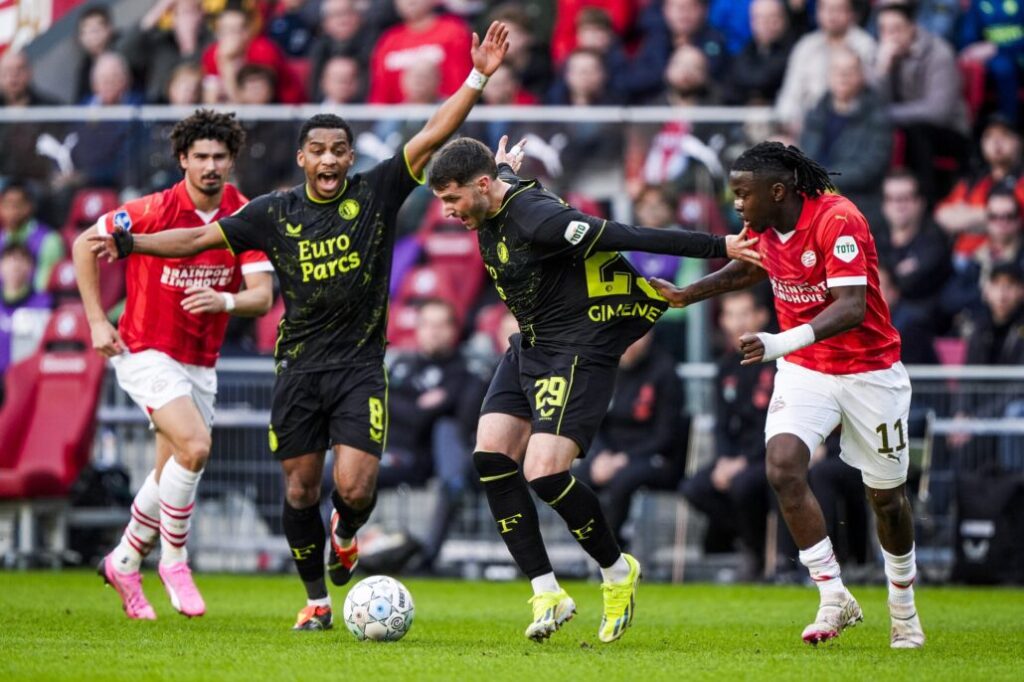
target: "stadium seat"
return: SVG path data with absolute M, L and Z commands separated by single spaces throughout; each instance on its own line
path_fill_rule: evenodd
M 84 188 L 75 192 L 69 212 L 61 231 L 68 253 L 70 253 L 75 239 L 80 233 L 94 224 L 100 216 L 118 207 L 119 203 L 117 192 L 113 189 L 103 188 Z
M 421 266 L 409 271 L 399 287 L 398 292 L 391 305 L 389 314 L 387 335 L 389 344 L 395 348 L 406 349 L 415 347 L 415 329 L 418 303 L 426 299 L 440 299 L 450 302 L 455 308 L 458 326 L 465 318 L 466 310 L 459 307 L 458 300 L 457 287 L 449 269 L 430 266 Z
M 469 231 L 459 222 L 444 217 L 441 201 L 431 200 L 417 233 L 426 263 L 437 271 L 445 271 L 449 280 L 456 285 L 450 299 L 457 308 L 460 319 L 464 319 L 482 289 L 485 273 L 475 232 Z
M 0 499 L 64 497 L 89 458 L 94 434 L 96 408 L 105 366 L 105 360 L 92 350 L 90 330 L 81 305 L 67 305 L 55 312 L 46 328 L 40 350 L 10 368 L 7 377 L 7 398 L 0 412 L 0 441 L 4 444 L 0 472 Z
M 306 58 L 297 57 L 287 59 L 287 63 L 292 75 L 296 81 L 301 84 L 302 89 L 307 98 L 309 97 L 311 84 L 310 80 L 312 72 L 312 64 L 310 59 Z
M 275 352 L 279 325 L 285 310 L 284 301 L 282 295 L 277 295 L 271 309 L 264 315 L 258 318 L 255 323 L 255 335 L 257 351 L 262 354 L 271 355 Z
M 966 359 L 967 345 L 965 340 L 959 337 L 938 337 L 933 340 L 933 345 L 937 357 L 941 365 L 947 365 L 956 366 L 963 365 Z
M 494 350 L 500 348 L 504 345 L 503 340 L 499 338 L 502 319 L 508 311 L 506 304 L 502 302 L 498 302 L 487 306 L 477 312 L 475 330 L 480 333 L 486 335 L 493 345 Z

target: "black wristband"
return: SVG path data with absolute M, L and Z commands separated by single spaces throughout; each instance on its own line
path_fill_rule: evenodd
M 123 259 L 132 253 L 134 248 L 134 239 L 131 233 L 127 230 L 119 229 L 115 229 L 112 233 L 112 237 L 116 246 L 119 259 Z

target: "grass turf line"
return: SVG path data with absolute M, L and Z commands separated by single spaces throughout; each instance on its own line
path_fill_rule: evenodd
M 304 600 L 299 582 L 292 576 L 197 575 L 197 581 L 209 607 L 206 617 L 189 620 L 174 612 L 154 571 L 145 571 L 144 587 L 160 618 L 152 624 L 125 619 L 115 593 L 90 572 L 0 572 L 0 680 L 301 680 L 318 679 L 359 681 L 422 679 L 552 680 L 721 679 L 722 674 L 740 679 L 865 680 L 1024 679 L 1024 590 L 919 587 L 918 602 L 928 641 L 924 651 L 893 651 L 888 648 L 888 623 L 884 588 L 854 587 L 866 620 L 834 643 L 814 649 L 800 642 L 800 632 L 814 615 L 817 597 L 811 588 L 641 585 L 634 627 L 618 642 L 604 646 L 596 636 L 602 608 L 597 584 L 566 583 L 578 606 L 580 615 L 544 645 L 533 644 L 521 635 L 530 618 L 528 584 L 408 580 L 417 607 L 414 627 L 401 643 L 359 643 L 345 629 L 340 616 L 345 590 L 334 588 L 335 629 L 326 633 L 295 633 L 289 629 Z

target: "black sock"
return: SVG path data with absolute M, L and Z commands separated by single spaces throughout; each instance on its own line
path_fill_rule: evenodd
M 602 568 L 607 568 L 616 562 L 621 555 L 621 551 L 607 523 L 596 494 L 585 484 L 573 477 L 569 472 L 565 471 L 535 479 L 529 483 L 539 497 L 556 511 L 565 521 L 572 534 L 587 553 L 595 559 Z
M 520 569 L 531 579 L 553 572 L 540 532 L 537 511 L 527 485 L 514 461 L 503 453 L 474 452 L 473 461 L 486 495 L 500 535 Z
M 358 510 L 354 509 L 347 504 L 335 489 L 331 496 L 333 505 L 339 516 L 337 531 L 338 537 L 344 540 L 348 540 L 354 537 L 359 529 L 366 523 L 376 505 L 377 495 L 376 490 L 369 505 L 364 509 Z
M 295 509 L 285 501 L 282 515 L 284 532 L 299 574 L 304 584 L 309 599 L 322 599 L 328 596 L 324 575 L 324 552 L 326 532 L 318 504 L 304 509 Z

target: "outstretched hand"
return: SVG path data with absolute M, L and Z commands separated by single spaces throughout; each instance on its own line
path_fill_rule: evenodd
M 748 228 L 744 227 L 738 235 L 728 235 L 725 237 L 727 257 L 733 260 L 740 260 L 761 267 L 762 263 L 760 253 L 756 250 L 755 246 L 758 240 L 757 236 L 748 236 Z
M 476 32 L 473 33 L 471 55 L 474 68 L 479 71 L 485 76 L 490 77 L 501 64 L 509 47 L 508 35 L 509 31 L 503 22 L 495 21 L 490 25 L 482 42 Z
M 688 303 L 685 288 L 681 288 L 670 282 L 656 277 L 653 277 L 648 280 L 657 293 L 667 300 L 671 308 L 684 308 Z
M 518 173 L 520 167 L 525 156 L 524 148 L 527 142 L 526 138 L 522 139 L 506 152 L 506 147 L 508 140 L 508 135 L 504 135 L 500 138 L 495 158 L 496 165 L 506 163 L 512 167 L 514 173 Z

